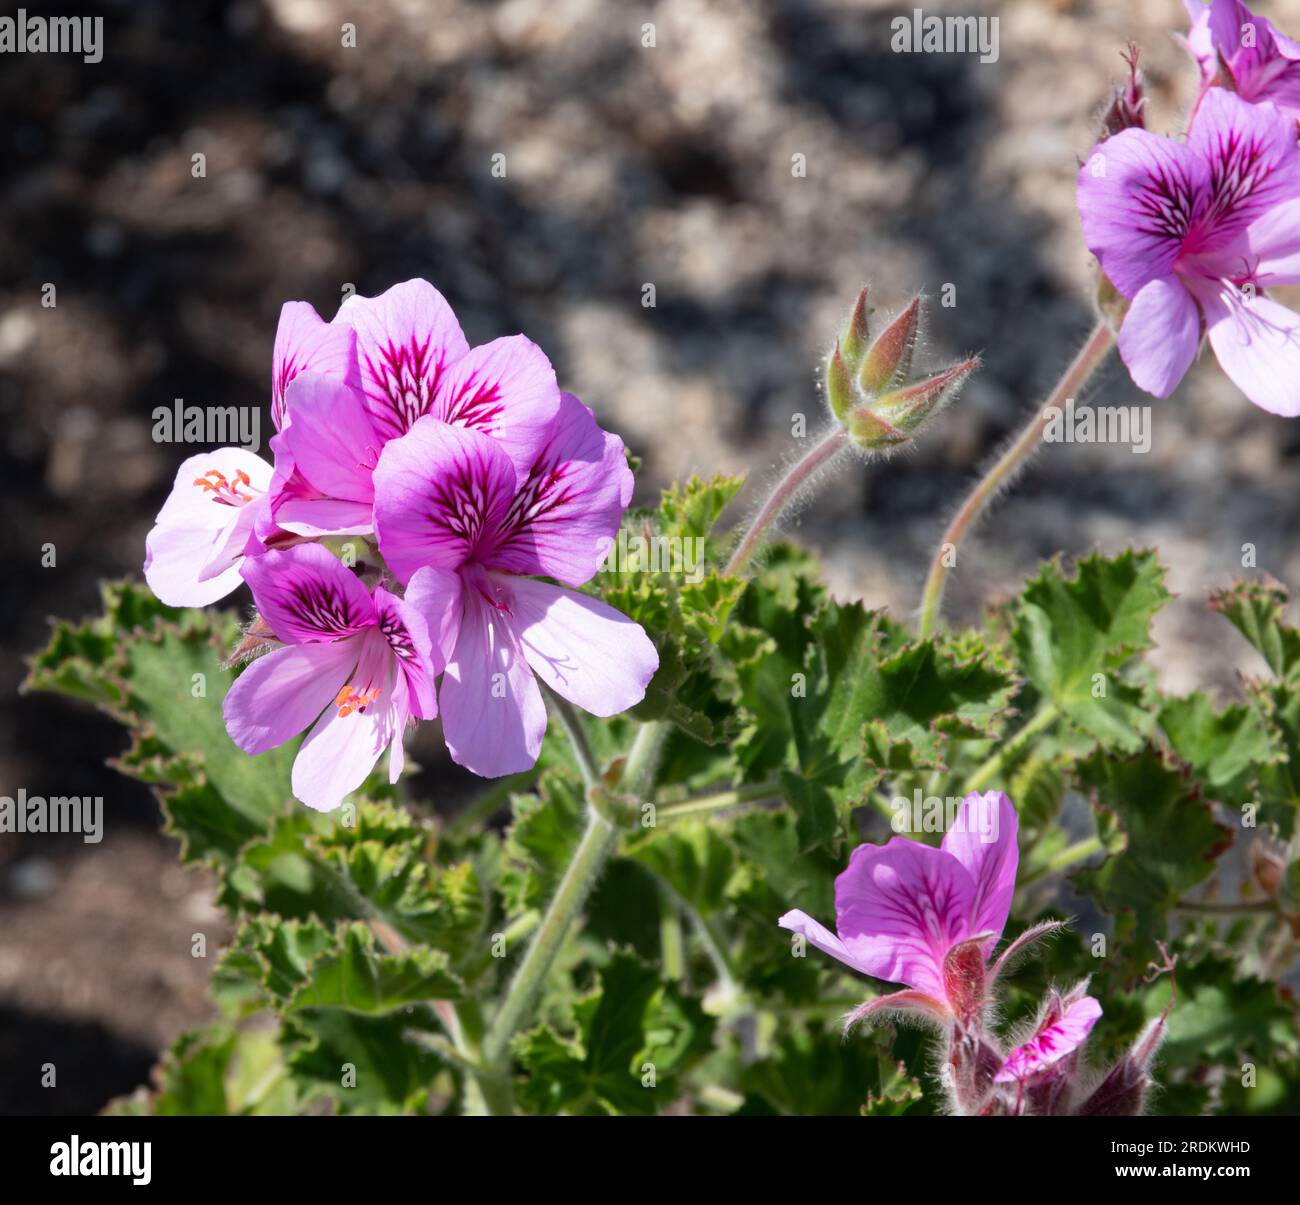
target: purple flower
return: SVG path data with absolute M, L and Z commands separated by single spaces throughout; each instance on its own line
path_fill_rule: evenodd
M 1065 998 L 1053 991 L 1049 996 L 1047 1005 L 1029 1038 L 1010 1052 L 1001 1071 L 995 1077 L 996 1082 L 1032 1081 L 1055 1067 L 1068 1056 L 1074 1055 L 1087 1039 L 1093 1027 L 1102 1014 L 1100 1003 L 1093 997 L 1085 995 L 1081 985 Z
M 800 910 L 784 914 L 778 923 L 859 972 L 911 988 L 871 1001 L 853 1016 L 854 1023 L 882 1010 L 917 1012 L 937 1021 L 976 1018 L 986 1005 L 985 962 L 1003 932 L 1011 905 L 1018 863 L 1017 814 L 1005 793 L 968 794 L 954 823 L 938 849 L 897 835 L 882 847 L 863 843 L 853 850 L 848 867 L 836 880 L 837 936 Z
M 1234 91 L 1244 100 L 1252 103 L 1270 101 L 1293 120 L 1300 119 L 1300 45 L 1277 31 L 1267 19 L 1254 15 L 1242 0 L 1214 0 L 1207 5 L 1198 0 L 1184 0 L 1192 23 L 1184 44 L 1200 66 L 1204 88 L 1219 84 Z
M 633 487 L 621 440 L 601 430 L 588 407 L 567 393 L 553 421 L 526 455 L 475 429 L 425 417 L 383 448 L 375 474 L 375 525 L 382 556 L 399 581 L 408 583 L 406 601 L 424 614 L 447 666 L 439 692 L 446 741 L 454 759 L 479 775 L 496 777 L 534 765 L 546 726 L 546 710 L 534 674 L 571 703 L 604 717 L 638 704 L 659 663 L 655 648 L 639 625 L 596 599 L 531 578 L 543 575 L 575 587 L 590 581 L 612 544 Z
M 252 590 L 260 615 L 284 646 L 251 662 L 230 689 L 224 703 L 224 719 L 232 740 L 247 753 L 256 754 L 279 745 L 310 728 L 293 764 L 292 788 L 296 797 L 316 810 L 331 811 L 366 778 L 385 749 L 390 749 L 390 781 L 396 782 L 403 764 L 402 734 L 411 717 L 430 719 L 437 713 L 433 682 L 441 667 L 423 617 L 410 605 L 378 585 L 371 595 L 359 578 L 319 544 L 303 544 L 284 551 L 269 551 L 242 564 L 242 573 Z
M 180 465 L 170 494 L 147 537 L 144 573 L 151 590 L 163 602 L 172 606 L 204 606 L 225 596 L 240 584 L 240 567 L 245 556 L 263 550 L 258 528 L 269 535 L 267 492 L 272 482 L 272 467 L 253 453 L 232 447 L 188 458 Z
M 1119 350 L 1136 384 L 1157 397 L 1168 397 L 1190 366 L 1205 330 L 1223 370 L 1252 402 L 1266 410 L 1288 416 L 1300 415 L 1300 316 L 1263 294 L 1267 286 L 1300 282 L 1300 159 L 1295 124 L 1270 104 L 1251 105 L 1223 89 L 1212 89 L 1204 97 L 1186 144 L 1130 128 L 1103 142 L 1079 172 L 1078 199 L 1085 240 L 1116 289 L 1131 302 L 1119 336 Z

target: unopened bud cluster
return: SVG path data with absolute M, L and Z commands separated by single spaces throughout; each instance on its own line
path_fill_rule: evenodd
M 829 406 L 856 446 L 868 451 L 890 451 L 911 441 L 956 395 L 967 378 L 979 365 L 979 358 L 971 358 L 909 385 L 913 354 L 920 335 L 922 299 L 918 296 L 871 342 L 868 290 L 862 289 L 846 327 L 830 356 L 826 372 L 826 389 Z

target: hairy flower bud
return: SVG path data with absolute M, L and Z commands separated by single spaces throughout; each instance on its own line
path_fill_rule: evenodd
M 858 447 L 870 451 L 888 451 L 911 441 L 932 418 L 951 402 L 968 376 L 980 363 L 977 357 L 966 360 L 917 383 L 906 384 L 920 330 L 921 300 L 918 296 L 867 346 L 868 326 L 867 290 L 861 291 L 846 328 L 827 361 L 825 378 L 827 398 L 831 411 Z
M 1145 129 L 1144 110 L 1145 105 L 1144 78 L 1138 67 L 1140 49 L 1134 44 L 1130 43 L 1123 55 L 1129 67 L 1129 78 L 1126 84 L 1113 86 L 1111 99 L 1102 119 L 1101 138 L 1107 138 L 1129 128 Z
M 1078 1115 L 1097 1116 L 1133 1116 L 1141 1113 L 1154 1080 L 1149 1070 L 1156 1052 L 1166 1033 L 1166 1015 L 1162 1014 L 1148 1024 L 1130 1049 L 1116 1064 L 1092 1093 L 1078 1108 Z

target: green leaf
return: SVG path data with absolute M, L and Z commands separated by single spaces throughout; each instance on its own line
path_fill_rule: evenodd
M 599 987 L 574 1005 L 575 1034 L 567 1039 L 546 1026 L 518 1036 L 513 1050 L 528 1075 L 519 1084 L 520 1095 L 530 1110 L 543 1113 L 569 1112 L 649 1115 L 663 1108 L 679 1095 L 674 1073 L 708 1049 L 711 1024 L 699 1007 L 662 983 L 659 971 L 628 954 L 616 953 L 601 971 Z
M 359 923 L 345 927 L 340 950 L 319 956 L 308 966 L 305 981 L 294 991 L 284 1008 L 288 1012 L 317 1008 L 335 1008 L 368 1016 L 380 1016 L 434 999 L 457 1000 L 463 996 L 464 986 L 448 969 L 447 954 L 419 946 L 397 955 L 376 952 L 373 934 Z
M 1283 616 L 1288 599 L 1287 590 L 1272 580 L 1242 581 L 1211 595 L 1210 607 L 1226 617 L 1262 656 L 1277 677 L 1287 677 L 1300 663 L 1300 630 L 1285 623 Z
M 1241 706 L 1231 706 L 1218 713 L 1207 695 L 1197 692 L 1185 697 L 1165 700 L 1158 719 L 1175 752 L 1192 767 L 1198 778 L 1226 802 L 1234 804 L 1241 802 L 1253 773 L 1259 765 L 1276 760 L 1261 718 L 1255 710 Z
M 1075 884 L 1108 911 L 1125 913 L 1136 943 L 1124 953 L 1131 964 L 1142 965 L 1154 955 L 1154 942 L 1166 933 L 1168 911 L 1184 894 L 1211 875 L 1215 861 L 1231 844 L 1231 833 L 1215 821 L 1211 809 L 1180 765 L 1172 764 L 1158 751 L 1148 747 L 1138 754 L 1120 760 L 1099 752 L 1078 767 L 1078 774 L 1101 816 L 1100 825 L 1112 820 L 1119 830 L 1113 843 L 1119 847 L 1102 865 L 1076 875 Z
M 1132 752 L 1139 748 L 1151 727 L 1151 717 L 1140 688 L 1125 681 L 1119 673 L 1134 654 L 1150 647 L 1149 627 L 1154 616 L 1169 598 L 1154 553 L 1129 551 L 1109 561 L 1096 554 L 1079 562 L 1075 576 L 1068 577 L 1058 562 L 1049 563 L 1027 586 L 1017 607 L 1013 640 L 1022 671 L 1034 687 L 1084 732 L 1113 748 Z

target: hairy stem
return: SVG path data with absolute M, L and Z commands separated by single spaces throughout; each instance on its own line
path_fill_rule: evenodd
M 1048 703 L 1043 705 L 1030 721 L 979 767 L 967 781 L 966 788 L 968 792 L 979 791 L 1017 757 L 1027 743 L 1040 732 L 1055 722 L 1059 715 L 1056 705 Z
M 1075 396 L 1099 365 L 1114 342 L 1114 334 L 1105 319 L 1099 321 L 1048 397 L 1013 443 L 980 479 L 948 526 L 932 561 L 923 594 L 919 631 L 923 638 L 931 634 L 938 622 L 948 573 L 962 539 L 1004 485 L 1008 485 L 1040 444 L 1043 434 L 1054 413 L 1062 409 L 1067 400 Z
M 829 462 L 847 445 L 848 437 L 844 428 L 837 426 L 789 469 L 774 488 L 749 529 L 733 553 L 722 573 L 726 576 L 738 576 L 748 564 L 766 532 L 779 517 L 802 485 L 819 469 Z
M 705 814 L 748 803 L 777 801 L 783 797 L 780 782 L 767 781 L 761 783 L 744 785 L 720 791 L 690 797 L 656 806 L 657 819 L 676 820 L 687 816 Z
M 593 809 L 589 809 L 587 825 L 534 937 L 494 1017 L 481 1047 L 482 1079 L 508 1084 L 510 1042 L 534 1009 L 547 976 L 590 891 L 616 845 L 619 829 Z M 642 726 L 628 754 L 623 777 L 623 789 L 637 800 L 645 800 L 650 794 L 668 730 L 667 722 L 659 721 Z M 498 1101 L 497 1111 L 509 1111 Z

